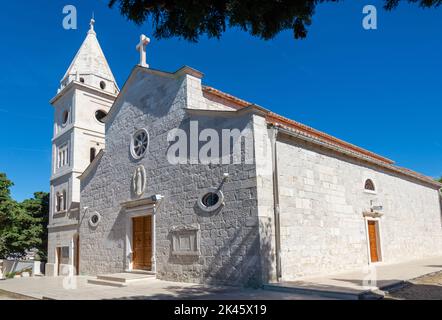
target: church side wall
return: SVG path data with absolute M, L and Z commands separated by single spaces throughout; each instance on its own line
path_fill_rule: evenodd
M 363 211 L 369 211 L 371 200 L 383 206 L 383 216 L 379 219 L 380 255 L 381 261 L 386 263 L 410 260 L 442 253 L 442 235 L 441 212 L 438 191 L 406 177 L 383 171 L 352 159 L 347 158 L 299 141 L 281 139 L 277 142 L 281 217 L 282 278 L 286 280 L 291 280 L 301 276 L 330 273 L 357 268 L 362 268 L 369 263 L 369 247 L 367 243 L 367 224 L 363 215 Z M 363 191 L 365 179 L 372 179 L 376 189 L 375 193 Z
M 261 284 L 258 224 L 256 206 L 256 172 L 254 164 L 171 164 L 166 157 L 168 148 L 167 135 L 171 129 L 180 128 L 189 133 L 189 121 L 198 121 L 199 129 L 211 128 L 219 132 L 224 128 L 251 128 L 251 115 L 238 119 L 211 119 L 188 115 L 184 110 L 198 94 L 188 91 L 201 90 L 196 80 L 188 75 L 178 79 L 162 77 L 139 71 L 129 83 L 119 102 L 119 109 L 107 124 L 106 151 L 92 172 L 82 181 L 81 202 L 82 209 L 80 233 L 80 273 L 89 275 L 122 271 L 129 267 L 125 264 L 127 251 L 126 234 L 128 220 L 121 203 L 136 199 L 131 191 L 132 175 L 138 165 L 145 166 L 147 181 L 143 198 L 160 193 L 164 198 L 156 212 L 156 255 L 157 277 L 163 280 L 248 285 Z M 190 226 L 199 228 L 200 242 L 200 255 L 178 256 L 172 253 L 173 232 Z M 199 195 L 212 187 L 220 188 L 224 195 L 224 207 L 213 212 L 204 212 L 196 205 Z M 130 154 L 130 137 L 138 128 L 147 128 L 150 137 L 149 152 L 140 160 L 134 160 Z M 95 229 L 87 222 L 94 211 L 101 213 L 102 219 Z M 229 180 L 223 183 L 223 173 L 229 173 Z

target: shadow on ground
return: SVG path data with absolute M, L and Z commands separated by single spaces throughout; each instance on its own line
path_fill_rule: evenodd
M 128 297 L 109 299 L 110 300 L 238 300 L 254 300 L 261 299 L 272 300 L 291 299 L 296 298 L 282 293 L 274 293 L 260 289 L 247 289 L 236 287 L 212 288 L 209 290 L 203 287 L 199 287 L 185 288 L 177 286 L 169 286 L 164 289 L 171 293 L 165 294 L 156 294 L 129 296 Z
M 391 300 L 442 300 L 442 286 L 433 284 L 418 284 L 407 282 L 404 287 L 399 290 L 389 293 L 384 299 Z

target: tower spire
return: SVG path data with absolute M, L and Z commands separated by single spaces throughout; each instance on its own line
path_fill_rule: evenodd
M 119 90 L 114 77 L 98 41 L 96 33 L 94 29 L 95 19 L 92 17 L 89 24 L 89 28 L 86 37 L 61 81 L 60 91 L 71 82 L 76 81 L 113 93 L 117 93 Z

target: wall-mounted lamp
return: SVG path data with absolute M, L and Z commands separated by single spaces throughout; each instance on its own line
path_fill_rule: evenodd
M 152 201 L 157 202 L 158 202 L 164 198 L 165 197 L 159 194 L 156 194 L 151 197 L 152 199 Z

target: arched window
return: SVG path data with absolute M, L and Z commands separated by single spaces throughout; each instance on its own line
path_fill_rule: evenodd
M 67 123 L 69 116 L 69 111 L 67 110 L 65 110 L 62 115 L 62 125 L 65 125 Z
M 96 149 L 94 148 L 90 148 L 90 162 L 91 162 L 95 159 L 96 155 Z
M 375 187 L 373 181 L 371 179 L 367 179 L 365 182 L 364 187 L 365 190 L 371 191 L 375 191 Z
M 66 192 L 67 191 L 63 190 L 62 197 L 63 206 L 63 210 L 67 210 L 67 205 Z
M 56 193 L 56 197 L 55 201 L 56 201 L 55 205 L 56 209 L 55 211 L 58 212 L 64 211 L 67 209 L 67 205 L 66 192 L 64 189 L 61 193 L 59 192 Z
M 61 210 L 61 204 L 62 206 L 61 202 L 62 198 L 61 200 L 61 196 L 59 192 L 57 192 L 56 195 L 56 212 L 62 211 Z

